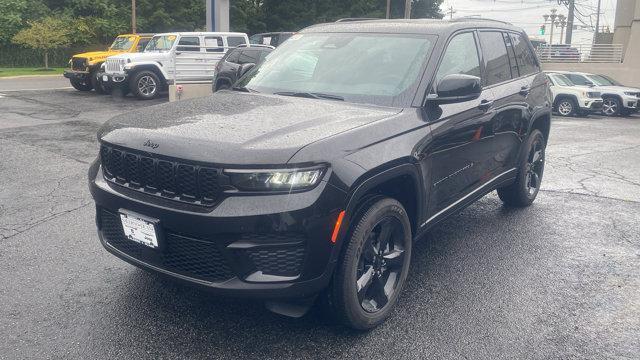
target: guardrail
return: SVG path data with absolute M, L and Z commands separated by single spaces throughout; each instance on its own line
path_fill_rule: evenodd
M 623 58 L 623 44 L 567 44 L 565 45 L 540 45 L 536 51 L 541 62 L 551 62 L 594 63 L 621 63 Z

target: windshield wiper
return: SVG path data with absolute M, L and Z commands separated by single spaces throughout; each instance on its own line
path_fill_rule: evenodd
M 307 98 L 320 99 L 328 99 L 333 100 L 344 101 L 344 97 L 336 95 L 328 94 L 313 92 L 299 92 L 285 91 L 280 92 L 275 92 L 274 95 L 290 96 Z
M 258 91 L 247 87 L 245 86 L 234 86 L 233 85 L 232 90 L 237 91 L 252 93 L 258 93 Z

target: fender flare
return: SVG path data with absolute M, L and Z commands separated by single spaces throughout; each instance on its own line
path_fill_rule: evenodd
M 383 170 L 375 170 L 375 173 L 368 172 L 364 174 L 354 183 L 355 189 L 348 194 L 345 209 L 345 217 L 343 220 L 336 243 L 337 251 L 334 253 L 340 253 L 346 234 L 352 223 L 361 213 L 363 204 L 366 204 L 367 196 L 372 189 L 390 180 L 405 176 L 411 177 L 414 182 L 417 199 L 416 203 L 415 236 L 419 231 L 419 225 L 422 217 L 426 202 L 422 177 L 417 167 L 412 163 L 406 162 L 388 168 Z M 337 257 L 331 261 L 337 261 Z
M 572 94 L 559 94 L 555 97 L 553 105 L 554 109 L 562 97 L 563 98 L 569 98 L 573 100 L 578 106 L 579 108 L 579 101 L 576 95 Z
M 167 74 L 161 66 L 159 66 L 158 62 L 152 61 L 147 61 L 145 62 L 136 62 L 128 69 L 126 71 L 127 74 L 132 74 L 139 71 L 144 70 L 150 70 L 156 72 L 162 79 L 166 84 L 168 79 Z

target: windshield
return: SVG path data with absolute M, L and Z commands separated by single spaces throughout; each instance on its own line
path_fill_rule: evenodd
M 613 81 L 612 80 L 600 75 L 589 75 L 589 79 L 595 84 L 601 86 L 618 86 L 618 84 Z
M 550 75 L 550 76 L 552 80 L 555 85 L 564 86 L 572 86 L 576 85 L 572 83 L 566 76 L 558 74 L 553 74 L 555 75 Z
M 352 102 L 367 103 L 389 106 L 405 106 L 411 102 L 418 82 L 421 76 L 421 70 L 430 53 L 435 37 L 431 35 L 350 33 L 311 33 L 294 35 L 281 46 L 272 52 L 261 65 L 251 70 L 236 86 L 250 91 L 297 94 L 306 93 L 329 95 Z
M 167 51 L 171 49 L 177 37 L 176 35 L 164 35 L 160 36 L 154 36 L 149 42 L 145 48 L 144 52 L 153 51 Z
M 110 48 L 110 50 L 121 50 L 125 51 L 130 49 L 135 41 L 135 37 L 121 36 L 122 37 L 117 37 L 112 44 Z

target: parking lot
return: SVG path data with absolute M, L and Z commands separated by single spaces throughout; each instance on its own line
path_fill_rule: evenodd
M 438 226 L 414 248 L 412 268 L 401 301 L 389 321 L 368 333 L 359 333 L 330 323 L 316 310 L 301 319 L 288 319 L 268 312 L 259 302 L 219 298 L 139 270 L 108 254 L 99 243 L 95 229 L 93 204 L 87 188 L 86 170 L 97 154 L 95 133 L 101 124 L 112 116 L 142 106 L 151 106 L 167 99 L 144 102 L 65 89 L 3 92 L 0 87 L 0 325 L 0 358 L 96 358 L 265 358 L 269 359 L 302 358 L 465 358 L 472 359 L 639 358 L 640 346 L 640 115 L 626 118 L 553 118 L 542 191 L 533 207 L 515 210 L 505 208 L 494 193 Z

